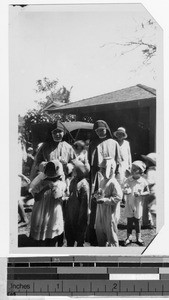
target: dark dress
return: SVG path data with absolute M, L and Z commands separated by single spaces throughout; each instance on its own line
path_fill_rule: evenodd
M 69 189 L 70 193 L 70 197 L 67 201 L 65 208 L 65 235 L 67 242 L 67 246 L 74 246 L 75 241 L 77 242 L 77 246 L 83 246 L 84 243 L 86 230 L 87 226 L 88 212 L 89 194 L 89 184 L 85 178 L 81 179 L 83 180 L 78 181 L 77 178 L 73 178 L 70 184 L 70 188 Z

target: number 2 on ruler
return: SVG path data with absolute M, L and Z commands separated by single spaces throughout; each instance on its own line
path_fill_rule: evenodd
M 113 285 L 113 289 L 117 289 L 117 283 L 114 283 Z

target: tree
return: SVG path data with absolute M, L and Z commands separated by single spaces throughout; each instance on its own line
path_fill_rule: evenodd
M 69 102 L 70 100 L 70 93 L 72 88 L 72 86 L 70 90 L 67 90 L 65 86 L 58 87 L 58 79 L 52 80 L 47 79 L 46 77 L 41 80 L 37 80 L 36 83 L 36 92 L 39 94 L 45 95 L 45 97 L 35 101 L 36 102 L 39 109 L 30 109 L 26 114 L 23 119 L 24 119 L 24 125 L 21 133 L 27 144 L 27 146 L 32 143 L 31 127 L 35 124 L 50 123 L 48 122 L 53 123 L 57 120 L 64 121 L 71 121 L 75 120 L 75 116 L 73 115 L 69 115 L 63 116 L 63 114 L 59 113 L 48 114 L 48 113 L 44 111 L 44 107 L 45 108 L 52 103 L 62 103 L 64 104 Z
M 140 49 L 143 55 L 142 67 L 145 66 L 149 65 L 152 63 L 152 59 L 156 56 L 157 49 L 156 40 L 157 29 L 157 25 L 155 21 L 151 19 L 147 20 L 144 20 L 140 23 L 136 25 L 133 35 L 130 39 L 126 41 L 116 42 L 112 42 L 103 44 L 101 47 L 104 47 L 108 45 L 118 46 L 119 56 L 127 55 L 126 54 L 137 49 Z M 153 67 L 153 72 L 155 72 L 154 68 Z M 120 52 L 119 50 L 120 47 Z
M 50 80 L 46 77 L 45 77 L 41 80 L 37 80 L 36 82 L 37 88 L 35 89 L 36 93 L 40 94 L 40 93 L 44 95 L 45 93 L 45 99 L 40 101 L 34 101 L 39 105 L 40 109 L 43 109 L 52 103 L 66 103 L 70 102 L 70 94 L 72 87 L 71 87 L 69 91 L 65 86 L 58 87 L 59 83 L 58 79 L 52 80 L 53 81 Z

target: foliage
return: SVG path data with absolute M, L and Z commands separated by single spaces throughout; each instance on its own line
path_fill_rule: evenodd
M 36 102 L 39 109 L 30 109 L 26 114 L 23 119 L 24 119 L 24 125 L 21 133 L 23 137 L 26 142 L 27 146 L 32 143 L 31 127 L 33 124 L 52 123 L 56 122 L 57 120 L 64 121 L 73 121 L 76 119 L 74 115 L 68 115 L 64 116 L 63 114 L 59 113 L 54 113 L 50 114 L 43 109 L 47 107 L 47 106 L 53 103 L 68 103 L 70 100 L 70 92 L 72 88 L 71 88 L 69 92 L 64 86 L 58 88 L 58 79 L 52 81 L 45 77 L 43 80 L 37 80 L 36 83 L 37 88 L 36 91 L 39 94 L 45 94 L 45 98 L 37 101 L 34 102 Z
M 152 57 L 156 55 L 157 48 L 156 44 L 156 40 L 155 36 L 157 27 L 155 22 L 151 19 L 147 20 L 149 21 L 143 22 L 137 26 L 136 31 L 135 29 L 136 35 L 135 39 L 126 42 L 121 44 L 122 45 L 128 48 L 128 50 L 121 53 L 121 55 L 123 55 L 128 52 L 132 51 L 138 48 L 140 48 L 140 49 L 143 54 L 143 64 L 147 65 L 152 58 Z
M 116 56 L 121 56 L 125 55 L 130 52 L 137 50 L 135 49 L 140 49 L 140 50 L 143 55 L 142 66 L 146 66 L 151 64 L 152 60 L 155 56 L 157 52 L 156 38 L 157 32 L 157 25 L 155 21 L 151 19 L 147 20 L 143 20 L 142 22 L 136 24 L 135 30 L 133 32 L 132 36 L 131 36 L 127 38 L 121 38 L 120 42 L 115 41 L 108 43 L 103 44 L 101 47 L 104 47 L 112 44 L 115 49 L 117 45 L 117 51 L 115 55 Z M 153 71 L 155 73 L 154 68 Z
M 86 115 L 82 117 L 82 121 L 90 123 L 93 123 L 94 122 L 93 118 L 89 115 Z
M 70 102 L 70 94 L 72 87 L 69 90 L 64 86 L 59 87 L 59 83 L 58 79 L 50 81 L 47 77 L 44 77 L 43 80 L 37 80 L 36 83 L 37 88 L 35 89 L 36 93 L 40 94 L 40 93 L 44 95 L 45 93 L 45 99 L 40 101 L 35 101 L 38 105 L 40 109 L 44 109 L 45 108 L 52 103 L 66 103 Z
M 50 81 L 47 77 L 44 77 L 43 80 L 37 80 L 36 83 L 37 87 L 36 91 L 37 93 L 50 91 L 52 92 L 56 91 L 56 88 L 58 84 L 58 79 Z

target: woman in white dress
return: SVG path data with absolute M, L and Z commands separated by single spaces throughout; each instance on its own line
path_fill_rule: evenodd
M 121 127 L 119 127 L 114 133 L 114 135 L 116 138 L 120 148 L 121 162 L 121 163 L 118 170 L 118 176 L 116 176 L 116 178 L 121 186 L 121 188 L 123 188 L 125 179 L 126 179 L 127 172 L 130 173 L 131 169 L 132 162 L 130 145 L 128 141 L 126 140 L 127 136 L 125 128 Z

